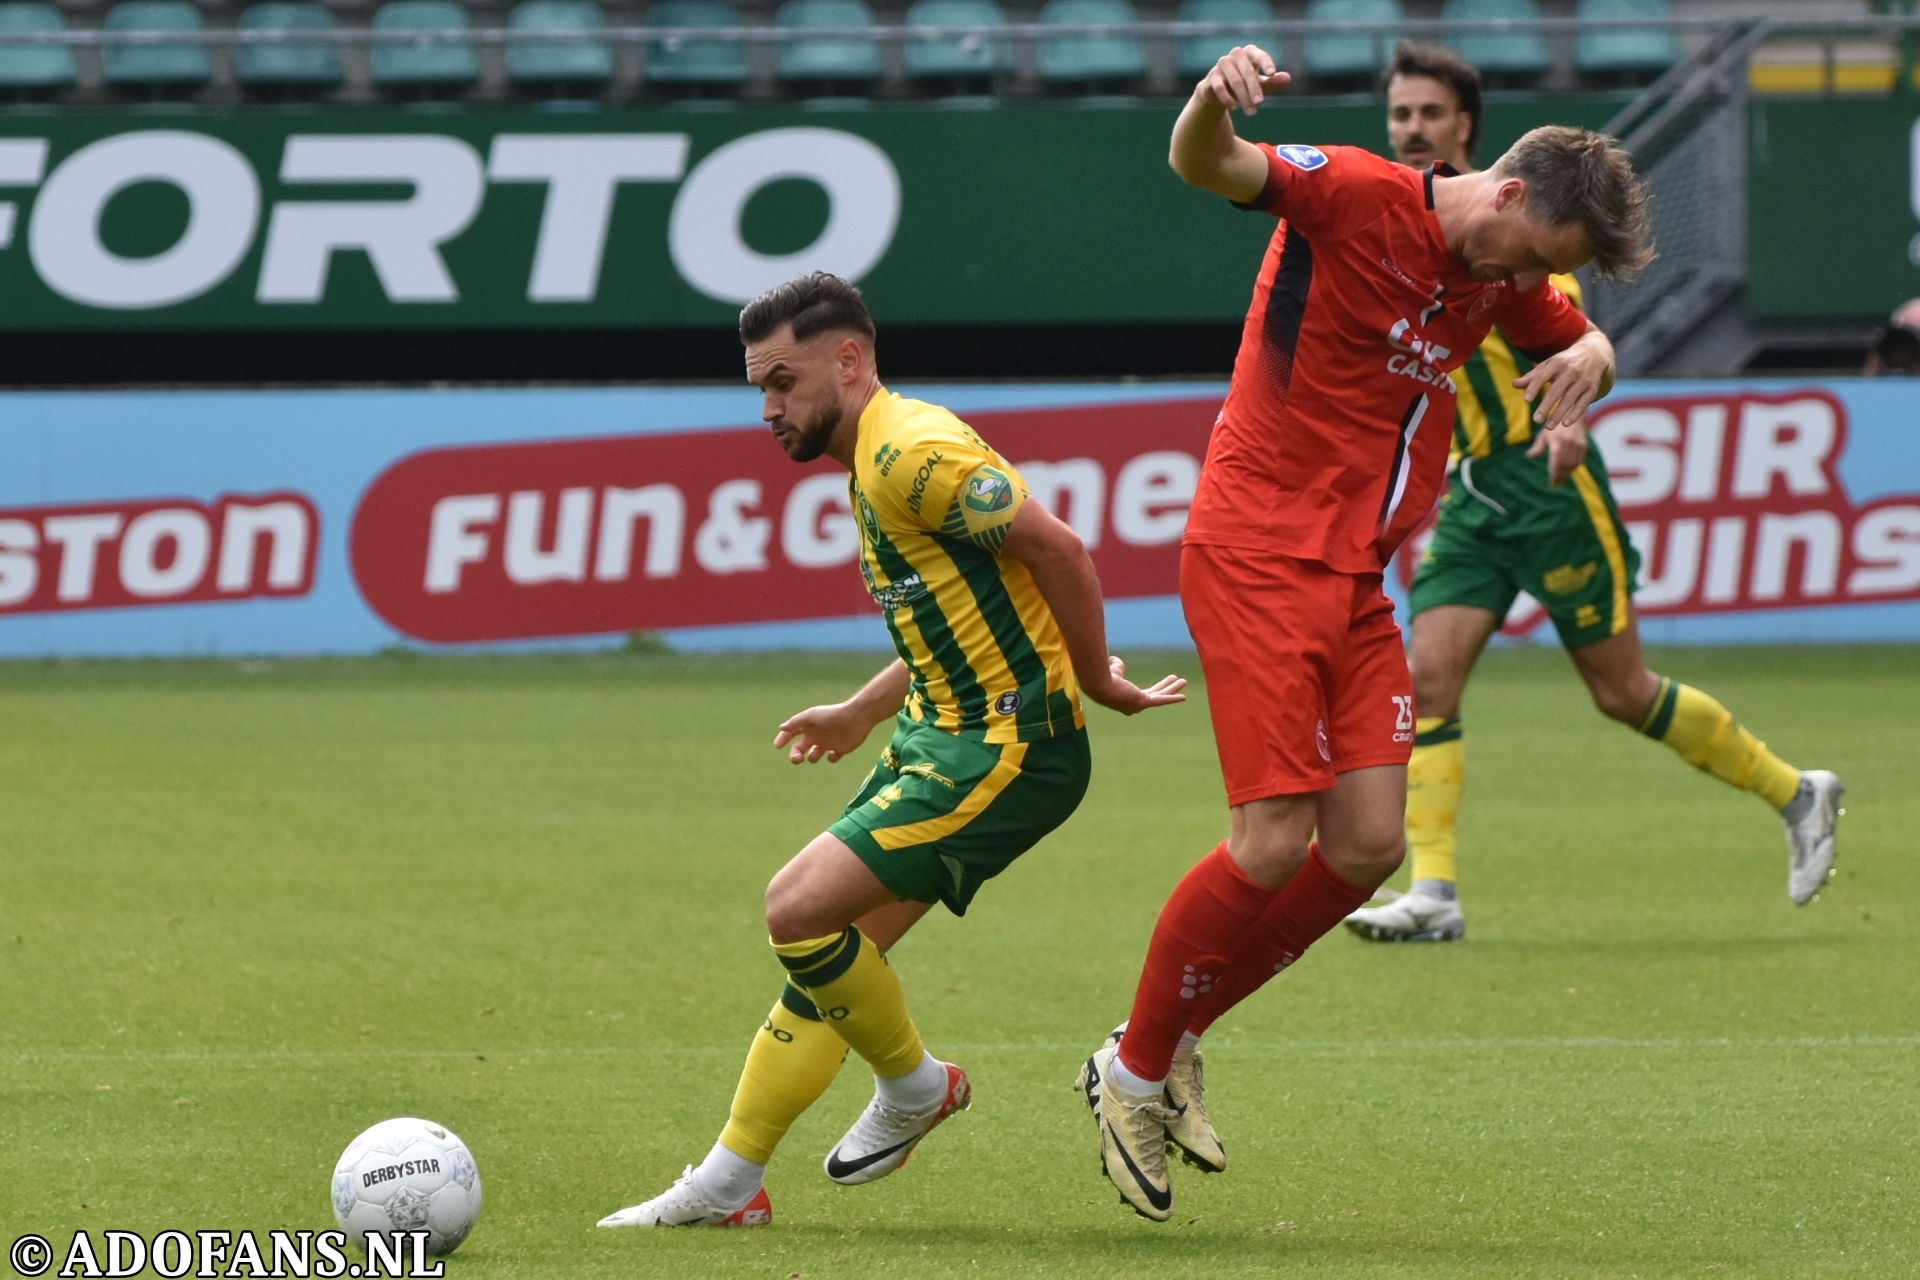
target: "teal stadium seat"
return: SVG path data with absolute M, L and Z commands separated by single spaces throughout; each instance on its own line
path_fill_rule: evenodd
M 1146 75 L 1148 63 L 1145 47 L 1136 36 L 1121 34 L 1042 37 L 1038 42 L 1037 55 L 1041 79 L 1051 83 L 1092 83 L 1130 81 Z M 1133 26 L 1138 20 L 1129 0 L 1049 0 L 1037 15 L 1041 25 L 1090 25 Z
M 737 43 L 710 39 L 703 40 L 679 33 L 708 28 L 740 27 L 744 25 L 736 8 L 725 0 L 665 0 L 648 11 L 646 26 L 672 33 L 647 45 L 645 52 L 645 74 L 650 81 L 682 86 L 735 85 L 748 81 L 751 73 L 743 46 Z
M 1011 66 L 1005 42 L 983 37 L 954 37 L 950 38 L 912 40 L 905 44 L 904 57 L 907 73 L 913 79 L 988 77 Z M 997 27 L 1006 25 L 1005 14 L 994 0 L 919 0 L 905 13 L 906 26 L 943 27 Z
M 786 41 L 777 46 L 776 65 L 778 78 L 784 81 L 859 83 L 879 79 L 882 69 L 878 46 L 872 39 L 838 37 Z M 790 0 L 777 11 L 775 24 L 785 29 L 873 27 L 873 15 L 863 0 Z
M 384 87 L 453 87 L 473 83 L 478 77 L 478 63 L 473 47 L 462 42 L 375 42 L 369 54 L 373 82 Z M 453 0 L 395 0 L 376 11 L 370 26 L 375 30 L 461 31 L 471 28 L 466 10 Z
M 1482 32 L 1458 32 L 1447 37 L 1447 44 L 1490 80 L 1511 82 L 1536 80 L 1552 69 L 1552 56 L 1538 31 Z M 1448 0 L 1442 10 L 1442 18 L 1453 21 L 1480 21 L 1500 19 L 1538 19 L 1541 15 L 1535 0 Z
M 548 43 L 511 43 L 505 47 L 505 63 L 510 80 L 520 83 L 561 84 L 594 84 L 609 81 L 614 71 L 611 47 L 601 41 L 569 41 Z M 526 0 L 510 12 L 508 27 L 517 31 L 588 31 L 605 29 L 605 14 L 593 0 Z
M 1175 65 L 1182 76 L 1195 79 L 1205 75 L 1226 52 L 1233 48 L 1250 43 L 1257 44 L 1273 57 L 1277 65 L 1284 65 L 1283 53 L 1277 34 L 1270 32 L 1245 32 L 1226 34 L 1182 37 L 1178 42 Z M 1178 10 L 1176 20 L 1182 22 L 1272 22 L 1275 14 L 1265 0 L 1187 0 Z
M 1656 28 L 1580 31 L 1574 42 L 1575 68 L 1584 76 L 1617 76 L 1663 72 L 1678 63 L 1683 55 L 1672 30 Z M 1585 19 L 1670 19 L 1673 14 L 1666 0 L 1579 0 L 1575 16 Z
M 107 45 L 102 48 L 103 79 L 113 85 L 186 88 L 201 85 L 210 80 L 211 68 L 205 46 L 196 42 L 141 45 Z M 153 31 L 180 32 L 204 29 L 198 10 L 183 0 L 128 0 L 109 10 L 102 25 L 107 31 Z
M 1304 43 L 1304 65 L 1309 76 L 1317 79 L 1346 80 L 1371 77 L 1387 65 L 1399 36 L 1397 31 L 1381 34 L 1320 34 L 1307 36 Z M 1396 22 L 1406 17 L 1399 0 L 1311 0 L 1304 14 L 1309 21 L 1343 22 Z
M 72 85 L 76 79 L 75 64 L 70 47 L 50 44 L 0 44 L 0 90 L 26 91 L 55 89 Z M 53 5 L 44 3 L 0 3 L 0 33 L 58 31 L 66 29 L 64 19 Z
M 328 87 L 340 84 L 344 78 L 337 46 L 325 43 L 288 43 L 242 45 L 237 48 L 235 62 L 237 78 L 245 85 Z M 239 29 L 249 31 L 327 31 L 336 28 L 332 15 L 319 4 L 274 1 L 247 8 L 237 22 Z

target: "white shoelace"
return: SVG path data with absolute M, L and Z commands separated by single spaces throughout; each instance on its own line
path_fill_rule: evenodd
M 1149 1126 L 1157 1126 L 1163 1129 L 1178 1119 L 1178 1113 L 1164 1103 L 1161 1097 L 1154 1096 L 1133 1103 L 1116 1093 L 1114 1099 L 1123 1113 L 1123 1121 L 1130 1137 L 1143 1147 L 1151 1147 L 1155 1135 Z
M 922 1112 L 912 1112 L 895 1107 L 876 1096 L 871 1100 L 848 1137 L 858 1150 L 856 1154 L 879 1149 L 899 1140 L 894 1134 L 920 1125 L 939 1110 L 938 1104 Z

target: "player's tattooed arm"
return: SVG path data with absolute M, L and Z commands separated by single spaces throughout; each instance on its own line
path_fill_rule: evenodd
M 1174 126 L 1168 163 L 1185 182 L 1243 204 L 1258 198 L 1267 183 L 1268 163 L 1264 152 L 1236 134 L 1229 114 L 1236 107 L 1251 117 L 1268 94 L 1284 86 L 1291 77 L 1277 69 L 1273 57 L 1251 43 L 1228 51 L 1198 84 Z
M 859 749 L 876 726 L 898 713 L 910 690 L 911 676 L 903 661 L 896 659 L 846 701 L 810 707 L 788 718 L 778 728 L 773 746 L 787 749 L 790 761 L 795 764 L 819 762 L 823 758 L 830 764 Z
M 1125 663 L 1107 651 L 1102 598 L 1097 572 L 1075 531 L 1037 502 L 1024 502 L 1008 530 L 1000 552 L 1025 566 L 1062 632 L 1080 689 L 1093 701 L 1126 715 L 1184 701 L 1185 678 L 1171 675 L 1144 689 L 1125 679 Z
M 1583 420 L 1590 405 L 1612 388 L 1615 367 L 1614 350 L 1605 335 L 1589 321 L 1585 333 L 1567 348 L 1546 358 L 1513 383 L 1534 406 L 1534 422 L 1550 430 Z

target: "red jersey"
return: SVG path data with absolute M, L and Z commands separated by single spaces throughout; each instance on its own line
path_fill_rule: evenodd
M 1584 316 L 1546 282 L 1529 291 L 1475 281 L 1446 246 L 1433 208 L 1432 173 L 1413 170 L 1355 147 L 1262 146 L 1270 165 L 1266 187 L 1246 208 L 1281 216 L 1261 267 L 1225 403 L 1214 431 L 1183 539 L 1188 543 L 1271 550 L 1353 574 L 1381 572 L 1395 549 L 1429 512 L 1443 479 L 1456 408 L 1448 372 L 1467 361 L 1496 323 L 1515 346 L 1536 359 L 1567 348 L 1587 330 Z

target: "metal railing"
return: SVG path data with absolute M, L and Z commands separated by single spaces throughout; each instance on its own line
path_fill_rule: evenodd
M 1737 303 L 1746 282 L 1747 130 L 1752 58 L 1768 42 L 1784 39 L 1807 40 L 1821 45 L 1823 92 L 1834 89 L 1835 44 L 1849 40 L 1886 42 L 1891 85 L 1914 87 L 1915 36 L 1920 33 L 1920 15 L 1900 14 L 1813 22 L 1758 20 L 1731 23 L 1645 89 L 1603 128 L 1620 139 L 1652 189 L 1654 232 L 1661 254 L 1641 277 L 1627 284 L 1594 279 L 1589 284 L 1590 307 L 1596 320 L 1613 339 L 1622 373 L 1654 372 L 1722 309 Z

